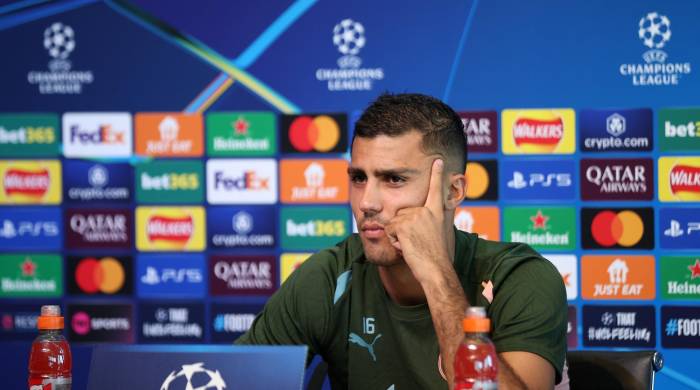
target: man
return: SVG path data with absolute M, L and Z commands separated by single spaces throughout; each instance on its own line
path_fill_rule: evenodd
M 461 320 L 468 305 L 485 306 L 492 321 L 492 338 L 499 354 L 499 388 L 551 389 L 561 376 L 566 348 L 566 296 L 561 276 L 553 266 L 526 245 L 486 241 L 454 229 L 454 212 L 464 198 L 466 148 L 462 121 L 453 110 L 437 99 L 417 94 L 385 94 L 370 105 L 357 122 L 351 149 L 350 178 L 350 201 L 360 231 L 333 247 L 315 254 L 302 264 L 270 299 L 247 333 L 236 342 L 240 344 L 306 344 L 312 354 L 320 354 L 328 364 L 332 387 L 368 390 L 452 388 L 454 355 L 463 337 Z

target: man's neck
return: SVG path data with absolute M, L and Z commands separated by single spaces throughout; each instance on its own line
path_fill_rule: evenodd
M 403 306 L 411 306 L 426 303 L 427 299 L 422 287 L 413 274 L 407 264 L 403 263 L 389 267 L 383 266 L 378 266 L 378 272 L 383 285 L 388 295 L 393 302 Z M 448 251 L 451 257 L 450 261 L 454 262 L 455 244 L 455 237 L 452 226 L 453 225 L 449 225 L 447 241 Z

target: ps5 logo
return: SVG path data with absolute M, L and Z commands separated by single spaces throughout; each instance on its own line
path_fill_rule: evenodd
M 20 221 L 16 223 L 10 220 L 5 219 L 0 227 L 0 237 L 10 239 L 17 237 L 40 237 L 38 236 L 53 237 L 58 236 L 59 230 L 57 223 L 50 221 L 39 221 L 35 222 L 29 221 Z
M 160 272 L 154 267 L 150 266 L 146 268 L 146 273 L 141 278 L 141 282 L 148 285 L 155 285 L 163 283 L 201 283 L 203 279 L 203 276 L 200 270 L 196 268 L 163 268 Z
M 527 176 L 518 170 L 514 171 L 512 180 L 508 181 L 507 184 L 508 188 L 519 190 L 520 189 L 537 187 L 537 186 L 546 188 L 551 187 L 570 187 L 572 184 L 571 174 L 567 173 L 550 173 L 546 174 L 540 173 L 529 173 Z
M 682 236 L 685 234 L 689 235 L 696 231 L 700 233 L 700 222 L 688 222 L 685 230 L 681 228 L 680 222 L 672 218 L 670 222 L 670 227 L 664 230 L 664 236 L 670 237 L 674 238 Z

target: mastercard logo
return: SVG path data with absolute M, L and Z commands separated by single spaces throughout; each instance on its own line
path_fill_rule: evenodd
M 335 119 L 326 115 L 314 116 L 316 117 L 306 116 L 300 116 L 293 120 L 289 128 L 289 140 L 292 146 L 296 151 L 303 152 L 328 152 L 334 149 L 339 143 L 341 136 L 341 129 Z
M 637 244 L 642 240 L 645 229 L 643 220 L 638 214 L 631 210 L 627 210 L 616 212 L 607 210 L 599 213 L 593 218 L 591 225 L 591 233 L 594 240 L 600 245 L 604 247 L 611 247 L 615 245 L 619 245 L 625 247 L 631 247 Z
M 465 169 L 466 183 L 465 199 L 470 200 L 497 200 L 497 186 L 491 184 L 497 181 L 496 177 L 497 165 L 495 160 L 486 160 L 484 161 L 477 161 L 468 162 Z
M 86 258 L 79 262 L 75 272 L 75 277 L 76 283 L 82 291 L 88 294 L 102 293 L 107 294 L 112 294 L 116 293 L 123 287 L 125 280 L 125 272 L 121 263 L 113 257 L 106 257 L 99 260 L 95 258 Z

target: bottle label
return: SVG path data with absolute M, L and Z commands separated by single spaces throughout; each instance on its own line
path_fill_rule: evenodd
M 72 377 L 65 378 L 53 378 L 45 379 L 39 378 L 29 379 L 29 390 L 71 390 L 72 381 Z

